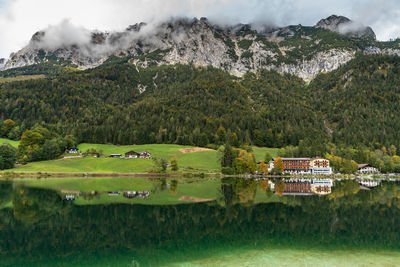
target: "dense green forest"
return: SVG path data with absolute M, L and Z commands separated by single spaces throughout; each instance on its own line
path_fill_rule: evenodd
M 250 73 L 241 78 L 234 77 L 220 70 L 212 68 L 198 68 L 190 65 L 158 66 L 141 69 L 125 60 L 112 59 L 97 68 L 84 71 L 49 72 L 46 79 L 13 82 L 0 84 L 0 120 L 13 119 L 20 129 L 12 131 L 10 138 L 17 139 L 22 135 L 22 130 L 42 126 L 62 136 L 73 135 L 76 143 L 82 142 L 124 144 L 167 143 L 204 146 L 229 142 L 236 147 L 245 144 L 272 147 L 301 146 L 313 147 L 305 154 L 322 154 L 329 151 L 326 145 L 378 148 L 394 146 L 399 149 L 400 112 L 400 67 L 396 56 L 370 56 L 358 55 L 356 59 L 336 71 L 318 76 L 309 84 L 294 76 L 265 71 L 256 74 Z

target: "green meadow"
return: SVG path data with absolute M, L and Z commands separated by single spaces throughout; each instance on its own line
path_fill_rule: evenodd
M 257 147 L 253 147 L 253 151 L 255 155 L 257 161 L 259 161 L 263 160 L 266 153 L 267 152 L 268 152 L 274 157 L 278 157 L 280 149 L 278 148 L 271 148 Z
M 72 173 L 76 172 L 99 173 L 143 173 L 150 172 L 154 167 L 154 162 L 150 159 L 133 159 L 111 158 L 97 158 L 89 157 L 61 159 L 29 163 L 23 166 L 19 166 L 11 171 L 24 172 L 55 172 Z M 219 156 L 217 151 L 213 150 L 201 151 L 189 153 L 183 153 L 180 149 L 190 149 L 195 148 L 188 146 L 157 144 L 130 146 L 120 146 L 96 144 L 82 144 L 78 146 L 80 151 L 84 152 L 90 148 L 94 148 L 98 151 L 102 151 L 105 156 L 112 154 L 123 154 L 131 150 L 139 152 L 145 150 L 151 153 L 153 158 L 164 158 L 169 161 L 174 157 L 178 158 L 179 172 L 219 172 Z
M 19 144 L 20 141 L 15 141 L 7 139 L 1 138 L 0 139 L 0 145 L 4 143 L 8 143 L 14 147 L 17 148 Z
M 178 160 L 179 172 L 192 172 L 215 173 L 220 171 L 220 166 L 219 159 L 221 155 L 218 151 L 207 149 L 207 150 L 195 147 L 170 144 L 155 144 L 141 145 L 123 146 L 99 144 L 89 144 L 83 143 L 78 146 L 79 151 L 84 152 L 91 148 L 95 149 L 102 152 L 105 157 L 111 154 L 120 154 L 124 155 L 127 152 L 132 150 L 137 152 L 144 151 L 150 152 L 153 158 L 164 158 L 169 161 L 176 157 Z M 105 158 L 107 157 L 96 158 L 88 156 L 89 157 L 64 158 L 46 161 L 33 162 L 23 166 L 19 166 L 9 171 L 20 172 L 64 173 L 145 173 L 150 172 L 155 168 L 153 160 L 149 159 L 137 159 Z M 263 160 L 266 151 L 270 152 L 272 156 L 277 156 L 280 149 L 252 147 L 257 161 Z M 0 144 L 7 142 L 16 147 L 18 146 L 19 142 L 5 139 L 0 139 Z

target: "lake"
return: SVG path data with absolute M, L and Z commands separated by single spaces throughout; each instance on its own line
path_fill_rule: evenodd
M 337 181 L 318 179 L 285 181 L 262 179 L 257 180 L 234 178 L 215 179 L 209 178 L 81 178 L 17 179 L 10 181 L 0 181 L 0 266 L 7 266 L 400 266 L 400 182 L 360 180 Z

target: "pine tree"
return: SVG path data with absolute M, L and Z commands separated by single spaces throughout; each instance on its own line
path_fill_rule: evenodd
M 225 146 L 224 152 L 223 155 L 221 162 L 221 167 L 232 167 L 233 160 L 234 156 L 233 153 L 232 148 L 228 142 Z

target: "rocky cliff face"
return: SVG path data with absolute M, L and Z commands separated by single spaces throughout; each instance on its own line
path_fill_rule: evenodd
M 306 80 L 310 80 L 320 73 L 331 71 L 346 63 L 353 58 L 358 50 L 352 45 L 349 37 L 347 46 L 342 44 L 338 47 L 334 42 L 338 37 L 334 34 L 333 41 L 324 39 L 322 33 L 327 30 L 337 32 L 352 21 L 343 17 L 333 16 L 319 22 L 315 27 L 289 26 L 284 28 L 266 27 L 261 28 L 242 24 L 231 27 L 222 27 L 212 24 L 206 19 L 175 19 L 159 25 L 153 26 L 142 23 L 129 26 L 125 31 L 111 33 L 80 31 L 76 40 L 59 41 L 56 29 L 50 29 L 34 34 L 29 45 L 11 56 L 4 66 L 5 69 L 20 67 L 50 60 L 67 60 L 81 68 L 90 68 L 95 67 L 103 63 L 112 55 L 120 57 L 128 56 L 133 64 L 143 67 L 151 65 L 176 64 L 193 64 L 199 66 L 211 66 L 223 69 L 237 76 L 241 76 L 248 72 L 255 72 L 263 69 L 276 70 L 282 73 L 288 73 L 296 75 Z
M 369 37 L 375 40 L 376 36 L 372 28 L 364 26 L 364 25 L 354 22 L 349 19 L 345 17 L 333 15 L 325 19 L 320 20 L 315 27 L 325 29 L 330 31 L 339 33 L 343 34 L 347 34 L 353 37 L 361 38 L 362 37 Z
M 0 58 L 0 71 L 3 70 L 5 65 L 6 61 L 4 58 Z

